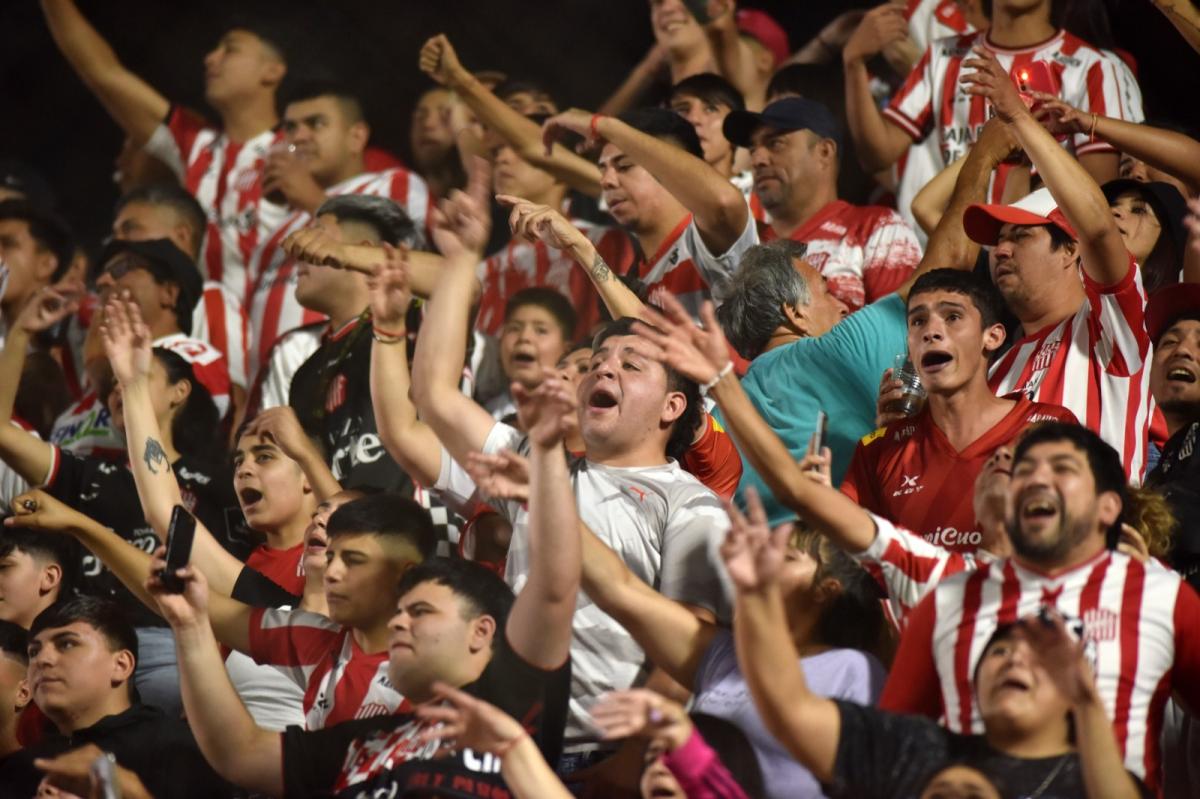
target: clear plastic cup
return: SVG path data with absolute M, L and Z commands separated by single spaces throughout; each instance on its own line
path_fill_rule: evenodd
M 923 406 L 927 396 L 914 365 L 906 352 L 895 357 L 893 367 L 893 379 L 901 381 L 902 387 L 902 396 L 885 406 L 888 412 L 912 416 L 919 412 Z

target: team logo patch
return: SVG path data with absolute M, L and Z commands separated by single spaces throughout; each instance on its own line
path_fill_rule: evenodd
M 883 436 L 886 432 L 886 428 L 881 427 L 866 435 L 859 442 L 864 446 L 868 445 L 877 439 Z
M 346 401 L 347 385 L 347 380 L 344 375 L 338 374 L 330 385 L 325 402 L 325 410 L 327 414 L 332 413 Z
M 1113 640 L 1117 637 L 1119 618 L 1115 612 L 1102 608 L 1096 608 L 1085 611 L 1082 618 L 1086 640 L 1097 642 Z
M 1061 341 L 1056 339 L 1045 341 L 1039 349 L 1033 361 L 1032 370 L 1035 372 L 1043 371 L 1049 368 L 1051 362 L 1060 345 Z

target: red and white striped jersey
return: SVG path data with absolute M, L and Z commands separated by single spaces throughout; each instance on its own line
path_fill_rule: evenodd
M 885 610 L 895 628 L 903 630 L 909 613 L 942 579 L 962 571 L 973 571 L 979 563 L 988 561 L 991 557 L 984 551 L 973 553 L 960 553 L 929 542 L 920 535 L 900 526 L 875 513 L 870 513 L 876 525 L 876 537 L 868 548 L 858 553 L 848 552 L 874 579 L 886 596 Z
M 598 293 L 582 266 L 577 264 L 568 252 L 549 247 L 542 241 L 532 242 L 514 235 L 503 248 L 480 263 L 477 272 L 482 288 L 475 328 L 486 334 L 498 337 L 503 326 L 505 307 L 508 300 L 520 290 L 533 287 L 547 287 L 556 289 L 571 301 L 577 316 L 577 324 L 572 339 L 579 339 L 587 335 L 601 318 Z M 598 225 L 583 219 L 570 217 L 571 223 L 591 241 L 600 256 L 615 274 L 623 274 L 634 260 L 634 249 L 628 236 L 621 228 Z
M 942 162 L 926 175 L 916 172 L 930 167 L 922 158 L 905 163 L 904 182 L 911 195 L 897 197 L 900 204 L 910 203 L 917 190 L 934 177 L 936 173 L 965 154 L 990 116 L 985 98 L 966 93 L 960 81 L 963 63 L 974 45 L 982 44 L 1010 74 L 1039 62 L 1046 63 L 1064 101 L 1081 110 L 1136 122 L 1142 121 L 1140 93 L 1119 75 L 1113 62 L 1099 50 L 1062 29 L 1049 40 L 1017 51 L 991 44 L 986 31 L 942 38 L 932 43 L 883 113 L 885 117 L 909 134 L 916 143 L 932 136 L 938 145 Z M 1088 134 L 1078 134 L 1067 144 L 1076 155 L 1114 151 L 1108 143 L 1090 140 Z M 992 182 L 989 202 L 1000 202 L 1007 165 L 1003 165 Z M 1135 90 L 1138 98 L 1135 109 L 1130 96 Z
M 928 48 L 931 43 L 938 39 L 973 32 L 974 30 L 956 0 L 908 0 L 903 13 L 909 24 L 909 35 L 922 51 Z
M 211 344 L 225 356 L 231 384 L 247 389 L 250 385 L 246 361 L 248 337 L 248 322 L 245 310 L 236 297 L 223 285 L 215 281 L 205 281 L 201 300 L 194 309 L 191 337 Z
M 249 630 L 250 656 L 259 664 L 276 666 L 306 690 L 303 705 L 307 730 L 321 729 L 349 720 L 408 711 L 410 706 L 388 681 L 388 651 L 367 654 L 358 647 L 350 630 L 319 614 L 300 610 L 260 609 L 252 611 Z
M 1045 574 L 1006 558 L 942 580 L 911 613 L 880 704 L 886 710 L 938 716 L 952 732 L 983 732 L 972 688 L 973 671 L 995 627 L 1035 613 L 1043 606 L 1055 608 L 1070 620 L 1080 620 L 1096 677 L 1096 685 L 1122 751 L 1125 766 L 1154 789 L 1159 782 L 1159 743 L 1164 705 L 1173 691 L 1179 691 L 1186 705 L 1197 706 L 1200 699 L 1200 599 L 1179 575 L 1153 561 L 1143 564 L 1121 553 L 1105 550 L 1083 564 L 1055 574 Z
M 723 300 L 742 257 L 749 248 L 759 243 L 756 221 L 748 215 L 746 228 L 738 239 L 725 253 L 715 254 L 709 252 L 690 214 L 683 218 L 654 254 L 643 261 L 634 263 L 627 274 L 640 280 L 648 296 L 661 287 L 673 293 L 693 317 L 698 318 L 704 299 L 712 299 L 717 306 Z
M 791 239 L 806 245 L 805 260 L 825 277 L 830 292 L 854 311 L 896 290 L 914 271 L 922 256 L 921 246 L 913 230 L 896 211 L 880 206 L 856 206 L 841 200 L 835 200 L 822 208 L 790 235 Z M 763 241 L 770 241 L 779 237 L 769 225 L 759 230 Z
M 1112 286 L 1100 287 L 1084 272 L 1083 277 L 1086 299 L 1076 315 L 1019 339 L 990 370 L 989 385 L 998 396 L 1020 391 L 1031 400 L 1065 407 L 1120 453 L 1129 478 L 1138 482 L 1143 475 L 1149 431 L 1155 407 L 1150 390 L 1148 361 L 1151 344 L 1144 323 L 1145 294 L 1138 269 L 1131 256 L 1127 276 Z
M 309 224 L 312 215 L 302 211 L 290 214 L 263 242 L 253 256 L 254 285 L 247 305 L 249 316 L 252 321 L 249 372 L 253 378 L 267 361 L 271 349 L 280 336 L 294 328 L 325 320 L 323 315 L 303 307 L 295 298 L 294 293 L 297 277 L 294 261 L 286 255 L 281 246 L 287 236 Z M 327 189 L 327 195 L 358 194 L 386 197 L 395 201 L 408 215 L 423 240 L 425 236 L 432 199 L 424 180 L 419 176 L 401 167 L 380 172 L 364 172 Z
M 271 144 L 282 139 L 282 133 L 274 129 L 264 131 L 243 143 L 232 142 L 223 132 L 210 126 L 199 115 L 173 105 L 165 121 L 155 131 L 146 145 L 146 150 L 167 164 L 177 175 L 186 189 L 193 194 L 209 216 L 200 262 L 207 278 L 223 284 L 241 304 L 249 296 L 255 276 L 251 270 L 252 255 L 261 243 L 287 216 L 287 207 L 266 201 L 262 192 L 262 169 Z

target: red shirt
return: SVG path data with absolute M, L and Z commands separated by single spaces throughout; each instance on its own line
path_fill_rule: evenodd
M 854 311 L 893 292 L 911 276 L 922 256 L 920 244 L 913 230 L 896 211 L 880 206 L 855 206 L 840 199 L 827 204 L 790 235 L 790 239 L 807 245 L 805 260 L 823 275 L 831 292 Z M 779 238 L 772 228 L 764 225 L 760 233 L 764 242 Z
M 302 596 L 305 583 L 305 575 L 303 567 L 303 555 L 306 543 L 302 542 L 284 550 L 261 545 L 254 549 L 246 559 L 246 564 L 261 573 L 283 589 L 296 596 Z
M 987 460 L 997 448 L 1014 440 L 1027 426 L 1041 421 L 1056 420 L 1077 424 L 1075 415 L 1061 406 L 1033 402 L 1022 396 L 1004 418 L 960 452 L 955 450 L 926 408 L 914 418 L 897 421 L 864 437 L 857 446 L 841 490 L 863 507 L 921 535 L 931 543 L 956 552 L 974 552 L 982 540 L 973 509 L 974 482 Z
M 740 455 L 730 436 L 713 416 L 708 414 L 703 435 L 689 447 L 682 457 L 681 466 L 722 499 L 730 499 L 736 490 L 741 478 L 743 467 Z

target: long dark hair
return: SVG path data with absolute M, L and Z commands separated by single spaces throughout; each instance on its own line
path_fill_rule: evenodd
M 211 393 L 196 377 L 191 364 L 178 354 L 165 348 L 155 347 L 152 352 L 165 371 L 168 383 L 173 385 L 181 381 L 188 381 L 191 390 L 183 405 L 177 410 L 171 425 L 172 441 L 179 454 L 211 462 L 221 458 L 224 437 L 220 423 L 220 417 Z

